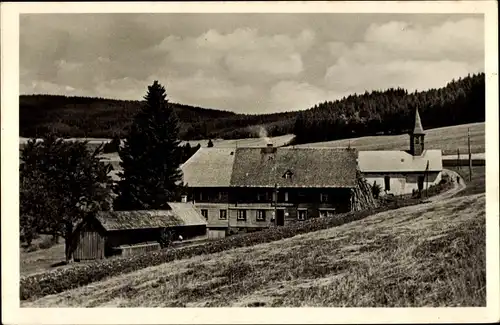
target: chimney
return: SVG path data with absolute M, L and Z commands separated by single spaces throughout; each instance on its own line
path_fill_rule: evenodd
M 272 143 L 268 143 L 267 146 L 266 146 L 260 150 L 261 153 L 263 157 L 267 157 L 267 159 L 272 159 L 273 157 L 276 152 L 276 148 L 275 147 L 274 148 Z
M 183 203 L 187 203 L 187 195 L 182 195 L 181 198 L 181 202 Z

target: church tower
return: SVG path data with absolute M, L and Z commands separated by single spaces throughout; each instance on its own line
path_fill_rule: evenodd
M 414 156 L 418 156 L 422 154 L 424 150 L 424 138 L 425 134 L 422 125 L 418 110 L 417 108 L 415 115 L 415 123 L 413 131 L 410 134 L 410 153 Z

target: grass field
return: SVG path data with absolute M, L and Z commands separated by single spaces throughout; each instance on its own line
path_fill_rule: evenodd
M 485 174 L 485 166 L 472 166 L 472 179 L 473 180 L 469 181 L 469 170 L 467 166 L 460 166 L 460 168 L 456 167 L 448 167 L 446 168 L 456 172 L 462 176 L 466 182 L 467 186 L 464 190 L 456 194 L 456 196 L 465 196 L 473 194 L 481 193 L 485 193 L 485 181 L 486 183 Z
M 485 152 L 485 123 L 475 123 L 441 128 L 426 130 L 425 145 L 426 149 L 442 149 L 444 155 L 453 155 L 457 154 L 457 148 L 464 155 L 468 149 L 467 138 L 467 129 L 470 128 L 471 136 L 471 151 L 474 153 L 481 153 Z M 409 135 L 395 135 L 393 136 L 373 136 L 324 142 L 312 143 L 297 145 L 294 147 L 345 147 L 350 146 L 359 150 L 405 150 L 409 149 Z
M 32 302 L 22 302 L 22 307 L 106 307 L 243 306 L 356 306 L 360 307 L 387 306 L 485 306 L 485 195 L 478 194 L 385 212 L 352 223 L 275 242 L 177 261 L 119 276 L 84 287 L 39 299 Z
M 50 240 L 49 236 L 43 235 L 39 235 L 41 236 L 33 241 L 32 245 L 38 248 L 36 251 L 29 251 L 21 246 L 20 253 L 20 275 L 27 275 L 46 271 L 65 260 L 64 240 L 61 239 L 59 243 L 49 248 L 39 248 L 42 243 Z

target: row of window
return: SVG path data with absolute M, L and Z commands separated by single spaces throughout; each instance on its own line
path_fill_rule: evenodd
M 247 211 L 245 210 L 238 210 L 237 213 L 237 220 L 243 221 L 247 220 Z M 266 210 L 259 210 L 257 211 L 257 215 L 256 217 L 257 221 L 265 221 L 266 219 Z M 227 210 L 223 209 L 219 210 L 219 220 L 227 220 Z M 204 218 L 208 220 L 208 210 L 206 209 L 201 209 L 201 213 Z
M 216 195 L 210 195 L 206 193 L 200 192 L 197 198 L 201 201 L 220 200 L 227 199 L 228 192 L 220 192 Z M 271 200 L 274 201 L 276 200 L 276 192 L 267 192 L 263 193 L 258 193 L 256 198 L 258 202 L 266 201 L 266 202 Z M 320 202 L 328 202 L 329 198 L 328 194 L 320 193 Z M 289 192 L 284 192 L 282 197 L 285 202 L 289 201 Z M 298 196 L 303 196 L 303 194 L 299 193 Z
M 237 210 L 237 221 L 247 221 L 247 210 L 243 209 L 239 209 L 241 210 Z M 256 217 L 256 221 L 265 221 L 268 210 L 257 210 Z M 300 220 L 307 220 L 307 210 L 303 209 L 304 210 L 298 210 L 297 219 Z M 320 216 L 323 217 L 331 216 L 334 214 L 334 210 L 320 210 Z M 219 220 L 227 220 L 227 210 L 221 209 L 219 212 Z M 208 209 L 201 209 L 201 213 L 204 218 L 208 219 Z

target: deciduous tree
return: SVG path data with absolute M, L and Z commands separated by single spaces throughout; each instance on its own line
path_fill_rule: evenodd
M 65 253 L 67 263 L 72 259 L 75 226 L 89 216 L 100 210 L 106 210 L 110 209 L 111 180 L 108 175 L 110 166 L 101 162 L 99 158 L 102 147 L 90 152 L 87 142 L 76 142 L 64 141 L 53 136 L 49 136 L 40 141 L 30 140 L 21 152 L 20 181 L 20 222 L 21 232 L 27 239 L 31 239 L 36 232 L 44 232 L 52 234 L 56 239 L 59 235 L 65 239 Z

